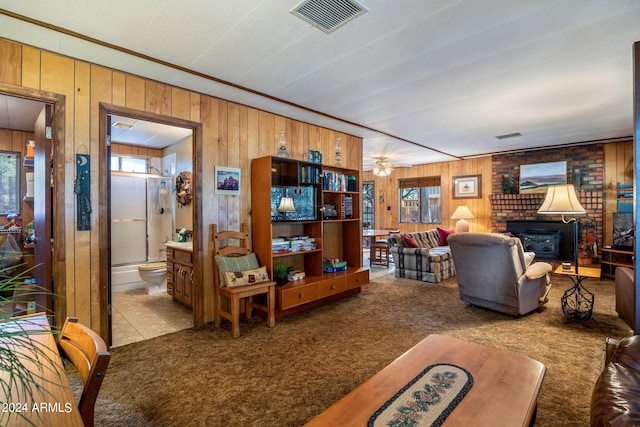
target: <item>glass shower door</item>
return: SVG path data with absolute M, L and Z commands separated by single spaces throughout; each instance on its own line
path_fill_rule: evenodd
M 112 266 L 141 263 L 147 263 L 147 242 L 146 177 L 141 177 L 117 175 L 112 174 L 111 179 L 111 252 Z

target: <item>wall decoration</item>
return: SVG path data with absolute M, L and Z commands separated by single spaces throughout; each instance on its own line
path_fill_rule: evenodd
M 567 161 L 554 162 L 524 165 L 520 165 L 520 184 L 519 189 L 520 193 L 546 193 L 549 186 L 567 184 Z
M 481 175 L 469 175 L 467 176 L 461 176 L 453 177 L 453 199 L 470 198 L 481 198 Z
M 628 250 L 633 250 L 634 246 L 634 228 L 633 213 L 613 213 L 613 244 L 615 249 Z
M 215 193 L 222 195 L 240 195 L 241 189 L 241 168 L 234 168 L 219 166 L 215 166 L 215 172 L 216 184 Z
M 185 206 L 191 203 L 192 199 L 192 193 L 193 189 L 192 180 L 192 176 L 191 172 L 187 171 L 182 171 L 176 178 L 176 199 L 177 203 L 181 206 Z
M 320 151 L 314 150 L 308 150 L 308 160 L 309 162 L 318 163 L 322 163 L 322 155 Z
M 76 176 L 74 185 L 74 189 L 77 199 L 77 230 L 82 231 L 87 230 L 91 230 L 91 219 L 90 186 L 90 156 L 87 154 L 76 154 Z

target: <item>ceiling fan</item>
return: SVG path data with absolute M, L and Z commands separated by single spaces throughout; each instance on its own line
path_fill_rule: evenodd
M 373 174 L 377 176 L 388 176 L 395 168 L 406 167 L 410 167 L 413 165 L 401 164 L 392 164 L 387 157 L 378 157 L 373 170 Z

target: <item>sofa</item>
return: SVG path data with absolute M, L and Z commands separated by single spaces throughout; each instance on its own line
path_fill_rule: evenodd
M 487 233 L 461 233 L 448 236 L 448 240 L 453 258 L 457 266 L 457 277 L 460 299 L 473 305 L 512 315 L 525 315 L 535 310 L 548 301 L 548 295 L 551 285 L 549 274 L 552 270 L 552 266 L 545 262 L 531 263 L 535 255 L 525 253 L 520 239 L 503 234 Z
M 437 283 L 456 275 L 456 273 L 450 248 L 447 244 L 445 238 L 452 230 L 433 229 L 427 231 L 413 232 L 404 234 L 396 233 L 391 234 L 388 240 L 392 257 L 395 264 L 395 277 L 413 279 L 433 283 Z M 407 245 L 408 240 L 412 242 L 415 247 Z
M 592 392 L 590 410 L 591 427 L 616 426 L 640 426 L 640 335 L 635 335 L 618 340 L 608 338 L 606 344 L 605 361 L 603 369 L 598 378 Z
M 624 320 L 631 329 L 635 329 L 636 314 L 635 309 L 636 294 L 635 283 L 635 277 L 634 270 L 628 267 L 618 266 L 615 271 L 615 308 L 620 318 Z

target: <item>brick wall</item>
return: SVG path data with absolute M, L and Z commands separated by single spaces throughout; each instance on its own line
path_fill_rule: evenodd
M 566 148 L 549 149 L 492 156 L 492 193 L 489 198 L 491 203 L 492 214 L 491 218 L 492 230 L 498 232 L 506 230 L 506 220 L 561 220 L 561 217 L 538 215 L 537 211 L 545 197 L 545 193 L 509 194 L 503 194 L 502 178 L 511 172 L 517 186 L 519 182 L 519 173 L 521 165 L 563 161 L 567 161 L 567 183 L 574 184 L 581 204 L 587 211 L 587 217 L 581 220 L 582 224 L 590 223 L 594 228 L 598 246 L 602 247 L 602 238 L 604 206 L 603 179 L 604 157 L 603 144 L 591 144 Z M 586 227 L 581 227 L 582 236 L 586 235 Z

